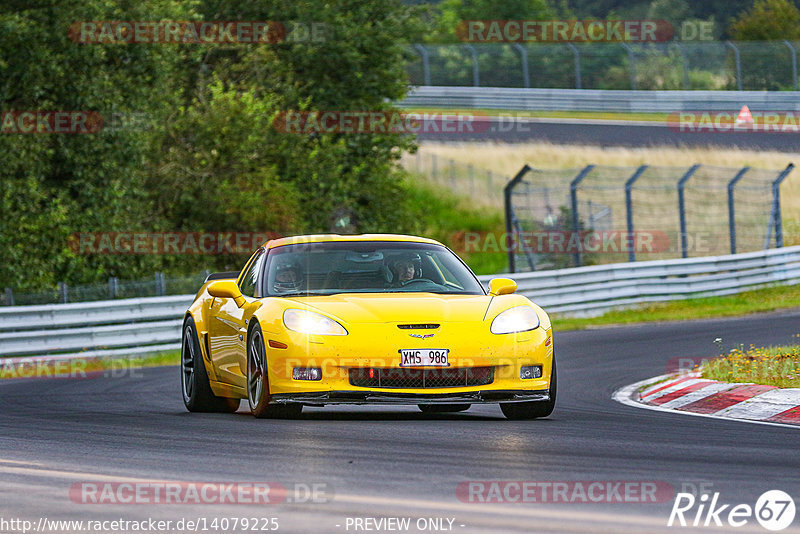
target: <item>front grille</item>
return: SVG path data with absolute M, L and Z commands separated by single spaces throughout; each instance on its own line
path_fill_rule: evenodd
M 436 329 L 440 327 L 440 324 L 430 323 L 424 324 L 399 324 L 396 326 L 400 329 Z
M 439 368 L 435 369 L 403 368 L 350 368 L 349 373 L 350 384 L 357 387 L 388 388 L 448 388 L 489 385 L 493 382 L 494 367 L 473 367 L 471 368 Z

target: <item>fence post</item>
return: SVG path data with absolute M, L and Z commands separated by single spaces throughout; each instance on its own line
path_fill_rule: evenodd
M 729 183 L 727 187 L 728 195 L 729 227 L 730 242 L 731 254 L 736 254 L 737 250 L 736 237 L 735 210 L 734 192 L 736 184 L 739 182 L 750 169 L 750 167 L 743 167 Z
M 156 295 L 161 296 L 165 295 L 165 285 L 164 274 L 160 272 L 155 272 L 155 279 Z
M 797 53 L 796 48 L 787 40 L 783 40 L 784 44 L 790 49 L 791 53 L 792 60 L 792 64 L 793 84 L 794 90 L 798 90 L 798 74 L 797 57 Z
M 683 259 L 688 257 L 688 240 L 686 224 L 685 201 L 684 190 L 686 182 L 690 179 L 695 172 L 699 169 L 701 165 L 697 164 L 690 168 L 688 172 L 678 181 L 678 194 L 680 226 L 681 250 Z
M 519 52 L 521 60 L 523 81 L 523 88 L 530 88 L 530 83 L 529 70 L 527 50 L 523 46 L 518 43 L 516 43 L 512 46 Z
M 118 288 L 118 277 L 109 277 L 108 281 L 109 295 L 109 299 L 113 299 L 117 298 Z
M 776 248 L 783 248 L 783 240 L 782 221 L 780 199 L 780 186 L 783 180 L 790 174 L 794 167 L 794 164 L 790 163 L 781 173 L 772 184 L 773 200 L 773 210 L 774 224 L 776 239 Z
M 573 232 L 578 233 L 580 224 L 578 213 L 578 206 L 577 189 L 582 180 L 594 169 L 595 165 L 590 164 L 580 172 L 576 178 L 570 183 L 570 192 L 572 215 L 572 222 Z M 579 249 L 573 255 L 576 267 L 581 266 L 581 254 Z
M 431 154 L 431 174 L 432 178 L 435 183 L 438 183 L 438 162 L 437 155 L 435 154 Z
M 672 43 L 678 50 L 681 56 L 682 69 L 683 81 L 683 90 L 690 90 L 690 80 L 689 75 L 688 58 L 685 50 L 677 41 Z
M 449 171 L 451 188 L 453 191 L 457 191 L 456 182 L 456 175 L 455 162 L 452 158 L 449 161 Z
M 633 211 L 632 198 L 632 188 L 635 183 L 647 169 L 649 165 L 641 165 L 635 172 L 625 183 L 626 220 L 627 226 L 627 240 L 629 255 L 628 262 L 636 262 L 634 246 L 635 244 L 634 233 Z
M 62 282 L 58 282 L 58 286 L 59 298 L 63 304 L 68 302 L 68 288 L 67 284 Z
M 625 42 L 621 43 L 624 48 L 628 53 L 629 59 L 629 72 L 631 83 L 631 89 L 635 91 L 637 87 L 636 76 L 636 60 L 634 50 Z
M 6 287 L 5 290 L 5 296 L 7 305 L 12 306 L 14 305 L 14 297 L 12 289 L 10 287 Z
M 476 188 L 474 171 L 474 167 L 471 163 L 468 166 L 468 176 L 470 184 L 470 194 L 474 196 L 476 193 Z
M 516 272 L 515 251 L 516 243 L 507 243 L 513 234 L 513 210 L 511 198 L 513 188 L 521 181 L 525 174 L 532 169 L 526 163 L 513 179 L 508 182 L 504 188 L 504 205 L 506 233 L 506 245 L 508 249 L 509 270 L 511 274 Z
M 730 41 L 726 41 L 726 45 L 731 48 L 734 52 L 735 56 L 736 76 L 738 92 L 743 90 L 742 82 L 741 67 L 741 61 L 740 52 L 737 46 Z
M 574 62 L 576 85 L 576 89 L 582 89 L 581 65 L 580 60 L 580 54 L 578 49 L 575 45 L 571 43 L 567 43 L 567 45 L 573 52 L 574 58 Z
M 492 187 L 493 183 L 493 174 L 491 170 L 490 170 L 488 171 L 487 172 L 487 198 L 491 198 L 493 191 Z
M 473 45 L 469 44 L 465 45 L 465 47 L 470 53 L 472 57 L 473 75 L 473 87 L 480 87 L 480 79 L 479 70 L 478 57 L 477 52 Z
M 431 85 L 430 73 L 429 54 L 427 50 L 423 45 L 419 44 L 415 44 L 414 47 L 419 53 L 422 59 L 423 63 L 423 77 L 424 85 L 429 86 Z

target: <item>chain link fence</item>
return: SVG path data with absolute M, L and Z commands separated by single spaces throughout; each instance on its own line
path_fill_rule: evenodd
M 696 165 L 691 167 L 618 167 L 590 165 L 582 169 L 560 170 L 536 170 L 526 166 L 505 188 L 507 234 L 504 243 L 512 272 L 540 270 L 641 260 L 661 260 L 674 258 L 711 256 L 754 251 L 783 246 L 783 229 L 781 219 L 780 185 L 793 169 L 793 164 L 781 171 L 746 168 L 726 168 Z
M 798 90 L 797 59 L 800 41 L 733 42 L 680 42 L 637 44 L 618 43 L 498 44 L 414 45 L 410 48 L 417 58 L 407 66 L 411 85 L 440 86 L 468 86 L 522 88 L 670 90 Z
M 452 159 L 442 158 L 432 153 L 424 153 L 419 151 L 413 154 L 404 154 L 402 162 L 405 169 L 420 176 L 430 183 L 450 190 L 457 195 L 469 198 L 474 204 L 501 209 L 503 205 L 503 189 L 511 178 L 498 173 L 458 162 Z

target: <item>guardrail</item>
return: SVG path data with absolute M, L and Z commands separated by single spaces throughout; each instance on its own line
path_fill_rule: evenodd
M 595 314 L 617 307 L 700 296 L 723 295 L 772 284 L 794 284 L 800 282 L 800 246 L 733 255 L 605 265 L 509 275 L 517 281 L 519 291 L 550 312 L 578 315 Z M 17 307 L 0 309 L 0 357 L 19 356 L 29 357 L 46 355 L 50 358 L 69 358 L 79 356 L 103 357 L 179 349 L 182 316 L 194 295 L 175 296 L 56 305 Z M 482 284 L 503 275 L 480 276 Z
M 400 105 L 404 107 L 419 107 L 537 111 L 588 111 L 613 112 L 670 113 L 685 111 L 719 111 L 738 112 L 744 104 L 754 112 L 800 111 L 800 100 L 795 92 L 765 91 L 676 91 L 548 89 L 477 87 L 421 86 L 413 89 Z

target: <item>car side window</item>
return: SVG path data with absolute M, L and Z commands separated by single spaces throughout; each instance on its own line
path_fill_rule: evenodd
M 246 267 L 239 280 L 239 288 L 243 295 L 250 297 L 257 297 L 256 290 L 258 278 L 265 255 L 263 249 L 259 249 L 253 259 Z

